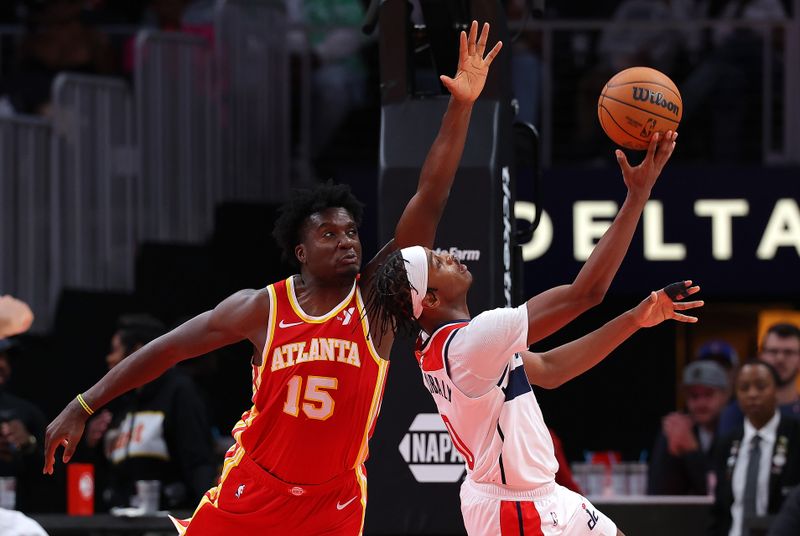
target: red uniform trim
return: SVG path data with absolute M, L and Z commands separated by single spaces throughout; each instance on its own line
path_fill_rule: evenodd
M 527 501 L 501 501 L 500 512 L 501 536 L 543 536 L 540 516 L 533 502 Z

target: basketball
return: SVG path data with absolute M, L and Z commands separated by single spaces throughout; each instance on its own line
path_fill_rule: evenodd
M 682 116 L 682 99 L 677 87 L 668 76 L 654 69 L 646 67 L 632 67 L 616 74 L 605 85 L 598 101 L 598 117 L 603 130 L 615 143 L 625 148 L 636 150 L 646 150 L 653 133 L 677 129 Z

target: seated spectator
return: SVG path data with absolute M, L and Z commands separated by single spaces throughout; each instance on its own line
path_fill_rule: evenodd
M 709 475 L 713 470 L 712 454 L 715 444 L 718 419 L 730 393 L 730 386 L 727 372 L 717 362 L 700 360 L 691 363 L 684 368 L 682 386 L 686 398 L 687 414 L 674 412 L 664 417 L 661 431 L 655 443 L 649 466 L 648 485 L 648 495 L 705 495 L 711 492 L 708 486 Z
M 745 415 L 738 428 L 731 434 L 721 438 L 714 459 L 717 481 L 709 535 L 722 536 L 746 534 L 747 520 L 756 516 L 773 515 L 778 512 L 792 487 L 800 483 L 800 422 L 778 412 L 777 395 L 779 380 L 778 372 L 768 363 L 757 360 L 748 360 L 743 364 L 736 378 L 736 396 Z
M 779 323 L 769 327 L 764 337 L 758 358 L 774 366 L 778 370 L 779 378 L 777 398 L 780 411 L 785 415 L 800 419 L 800 396 L 797 391 L 797 379 L 800 372 L 800 329 L 793 324 Z M 733 401 L 724 411 L 720 419 L 719 435 L 725 435 L 734 429 L 741 421 L 743 414 L 737 402 Z
M 137 480 L 161 480 L 161 507 L 170 509 L 192 507 L 213 484 L 216 474 L 211 433 L 203 403 L 194 384 L 182 372 L 173 368 L 157 379 L 121 398 L 119 403 L 99 412 L 88 421 L 84 442 L 85 447 L 101 450 L 101 455 L 95 458 L 97 462 L 107 459 L 110 464 L 107 469 L 107 485 L 100 484 L 101 507 L 130 506 Z M 110 370 L 130 354 L 161 335 L 166 330 L 159 321 L 147 315 L 129 315 L 121 318 L 111 341 L 111 349 L 106 359 Z
M 798 484 L 785 500 L 783 505 L 771 525 L 767 536 L 797 536 L 800 532 L 800 486 Z
M 11 355 L 16 343 L 8 339 L 0 339 L 0 476 L 16 478 L 17 494 L 17 509 L 28 510 L 33 506 L 34 487 L 41 472 L 39 468 L 43 457 L 44 434 L 46 423 L 43 413 L 32 403 L 9 393 L 8 385 L 12 372 L 12 362 Z

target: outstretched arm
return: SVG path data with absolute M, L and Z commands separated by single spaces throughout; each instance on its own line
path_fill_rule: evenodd
M 533 297 L 527 302 L 529 322 L 528 343 L 532 344 L 553 333 L 590 308 L 600 303 L 604 297 L 628 249 L 639 220 L 652 188 L 674 149 L 677 132 L 668 131 L 661 139 L 658 133 L 653 135 L 646 156 L 640 165 L 631 167 L 622 151 L 616 150 L 616 157 L 621 168 L 624 181 L 628 189 L 628 194 L 614 221 L 598 243 L 575 279 L 571 284 L 555 287 Z
M 416 193 L 409 202 L 399 220 L 395 230 L 395 244 L 399 248 L 415 245 L 431 247 L 463 152 L 473 105 L 483 89 L 490 65 L 502 46 L 501 41 L 484 57 L 490 26 L 486 22 L 478 38 L 478 22 L 473 20 L 468 37 L 463 30 L 460 35 L 459 64 L 455 78 L 440 76 L 441 81 L 452 95 L 438 134 L 423 164 Z
M 479 37 L 477 21 L 473 21 L 468 35 L 461 31 L 458 69 L 454 78 L 440 76 L 441 81 L 452 94 L 439 131 L 422 167 L 416 192 L 405 208 L 395 228 L 394 239 L 370 264 L 374 263 L 393 250 L 414 245 L 432 246 L 440 219 L 445 207 L 453 181 L 461 159 L 467 134 L 473 104 L 482 91 L 491 63 L 502 47 L 502 42 L 498 42 L 489 52 L 485 54 L 490 26 L 485 22 Z
M 678 312 L 703 306 L 703 301 L 680 302 L 672 301 L 694 294 L 700 290 L 699 286 L 692 286 L 692 281 L 683 281 L 669 286 L 651 294 L 637 306 L 612 320 L 600 328 L 576 340 L 543 353 L 523 352 L 524 366 L 529 379 L 533 384 L 547 388 L 555 388 L 588 370 L 604 359 L 612 351 L 641 328 L 651 327 L 670 319 L 689 323 L 698 322 L 696 317 L 688 316 Z
M 233 295 L 222 302 L 214 309 L 199 315 L 133 353 L 112 369 L 82 396 L 92 410 L 97 410 L 115 398 L 155 379 L 178 362 L 207 353 L 213 350 L 248 338 L 258 347 L 264 343 L 260 338 L 266 324 L 269 311 L 268 299 L 264 291 L 244 290 Z M 63 458 L 65 463 L 71 458 L 80 440 L 88 414 L 74 398 L 47 428 L 45 439 L 45 458 L 44 473 L 52 474 L 55 452 L 60 445 L 65 447 Z

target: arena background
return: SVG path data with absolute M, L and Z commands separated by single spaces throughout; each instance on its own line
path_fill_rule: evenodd
M 582 461 L 588 451 L 619 451 L 625 461 L 646 460 L 664 414 L 683 406 L 677 386 L 680 368 L 710 339 L 728 339 L 742 357 L 755 354 L 760 315 L 767 311 L 797 311 L 800 301 L 800 1 L 783 1 L 786 17 L 761 21 L 723 21 L 713 16 L 651 20 L 620 19 L 618 2 L 519 2 L 420 2 L 431 23 L 406 26 L 401 0 L 380 1 L 376 33 L 361 38 L 358 55 L 365 94 L 321 148 L 314 142 L 314 38 L 339 22 L 292 20 L 291 2 L 234 0 L 186 3 L 180 32 L 147 27 L 148 2 L 124 9 L 109 2 L 86 2 L 80 10 L 83 23 L 103 34 L 119 58 L 113 69 L 59 73 L 38 108 L 25 108 L 18 96 L 42 85 L 19 74 L 17 59 L 30 31 L 25 18 L 34 2 L 10 2 L 0 9 L 0 73 L 3 77 L 0 128 L 0 291 L 28 300 L 37 315 L 33 330 L 20 338 L 10 390 L 36 403 L 51 420 L 70 398 L 102 377 L 109 338 L 119 314 L 147 310 L 172 326 L 207 309 L 238 288 L 261 287 L 288 274 L 270 234 L 276 208 L 291 188 L 330 178 L 348 184 L 367 205 L 361 233 L 366 258 L 378 249 L 410 192 L 447 100 L 435 79 L 452 62 L 457 24 L 487 17 L 500 30 L 509 12 L 507 37 L 521 32 L 520 39 L 506 47 L 473 117 L 462 165 L 436 245 L 462 254 L 479 279 L 471 310 L 511 303 L 572 279 L 626 193 L 609 141 L 584 101 L 601 90 L 592 81 L 619 33 L 675 47 L 660 67 L 681 87 L 713 54 L 713 33 L 733 25 L 756 36 L 753 71 L 735 95 L 730 113 L 721 115 L 712 102 L 733 88 L 712 91 L 681 124 L 677 152 L 660 178 L 628 254 L 604 303 L 536 347 L 547 348 L 584 334 L 667 283 L 687 277 L 701 284 L 706 305 L 694 327 L 668 324 L 637 334 L 594 369 L 555 391 L 535 390 L 548 424 L 559 433 L 571 462 Z M 431 415 L 436 409 L 422 386 L 406 340 L 397 344 L 380 419 L 371 446 L 367 534 L 461 534 L 457 487 L 464 475 Z M 250 401 L 250 349 L 243 343 L 181 365 L 194 377 L 208 400 L 213 426 L 223 438 Z M 596 500 L 630 534 L 701 534 L 708 501 L 685 505 L 621 502 L 607 496 Z M 37 482 L 37 499 L 25 509 L 53 534 L 102 532 L 106 518 L 73 530 L 65 513 L 65 472 L 59 461 L 55 476 Z M 528 74 L 539 148 L 533 153 L 531 130 L 513 128 L 511 70 Z M 719 147 L 715 137 L 729 120 L 738 129 L 737 147 Z M 511 234 L 503 224 L 504 176 L 516 218 Z M 544 212 L 532 238 L 524 236 L 535 204 Z M 344 27 L 359 30 L 370 5 L 358 5 L 359 20 Z M 515 250 L 512 265 L 503 265 L 504 244 Z M 730 211 L 731 217 L 709 216 L 709 207 Z M 513 289 L 503 288 L 503 272 L 513 273 Z M 521 67 L 511 62 L 513 53 L 530 61 Z

